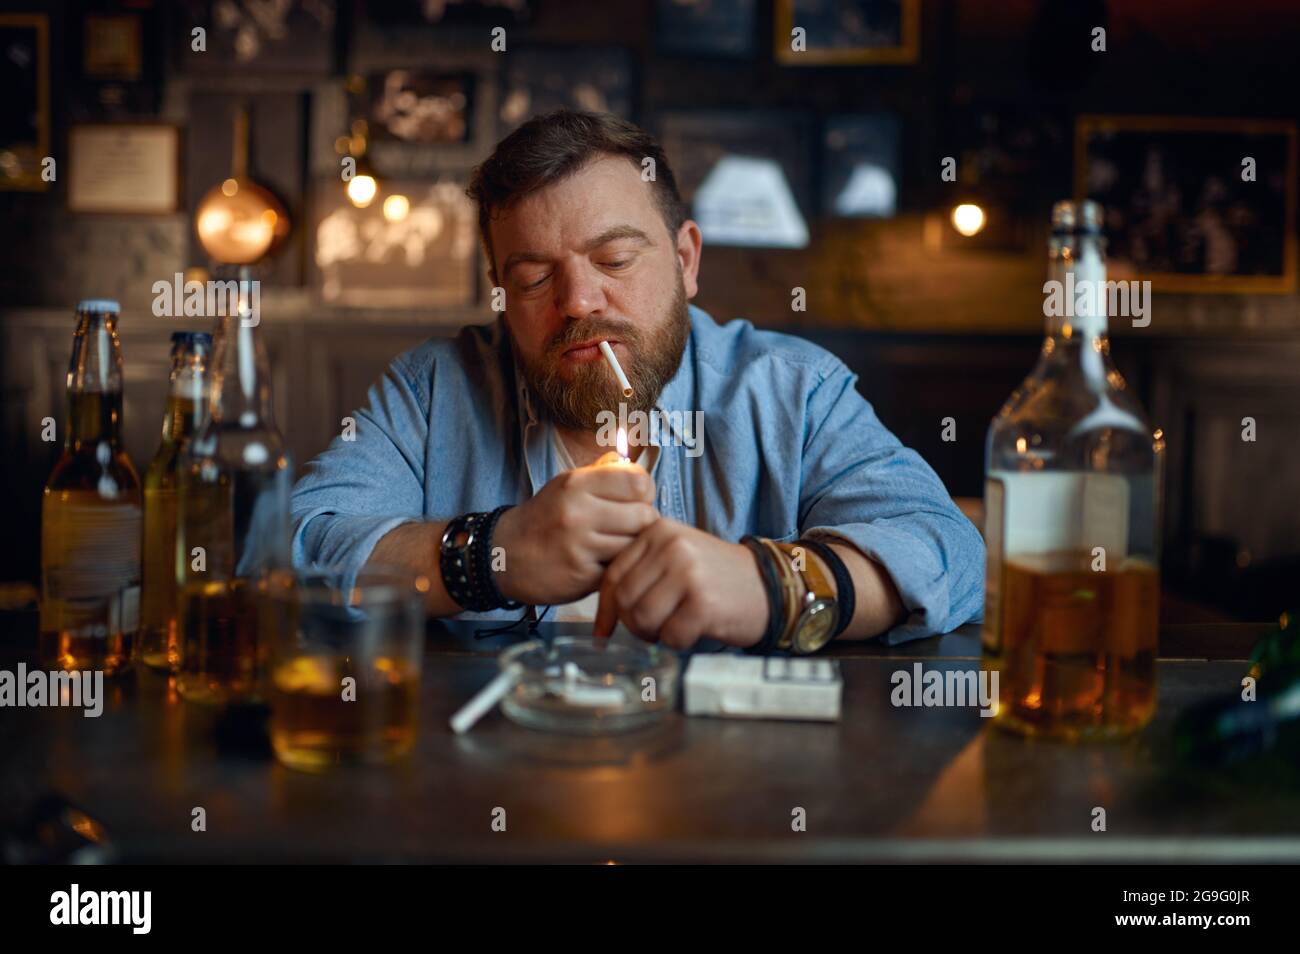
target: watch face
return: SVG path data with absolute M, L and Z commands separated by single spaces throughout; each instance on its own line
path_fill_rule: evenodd
M 838 605 L 832 601 L 818 600 L 807 609 L 796 630 L 793 641 L 797 652 L 804 653 L 816 652 L 829 642 L 835 630 L 838 619 Z

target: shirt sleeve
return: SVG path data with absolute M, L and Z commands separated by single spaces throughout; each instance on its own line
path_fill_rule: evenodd
M 800 526 L 802 534 L 846 542 L 883 566 L 895 584 L 907 614 L 905 620 L 880 638 L 890 645 L 949 631 L 981 617 L 983 600 L 984 543 L 977 529 L 956 506 L 940 479 L 918 453 L 906 447 L 880 422 L 869 403 L 855 390 L 856 375 L 836 359 L 830 372 L 808 398 L 800 507 Z
M 366 406 L 353 414 L 355 431 L 345 427 L 326 451 L 307 464 L 292 494 L 291 505 L 294 528 L 292 550 L 295 567 L 316 565 L 342 571 L 347 586 L 352 584 L 379 540 L 396 526 L 424 518 L 424 455 L 428 428 L 427 405 L 399 358 L 369 390 Z

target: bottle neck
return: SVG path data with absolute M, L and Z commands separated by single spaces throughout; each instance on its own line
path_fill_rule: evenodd
M 1045 335 L 1062 343 L 1076 340 L 1085 344 L 1096 338 L 1106 338 L 1108 334 L 1106 275 L 1106 267 L 1098 238 L 1094 236 L 1078 235 L 1053 245 L 1049 257 L 1048 280 L 1044 288 Z
M 162 427 L 162 439 L 164 443 L 180 443 L 186 441 L 200 428 L 207 413 L 207 406 L 209 399 L 206 354 L 186 351 L 176 356 L 170 378 L 168 400 Z
M 75 451 L 87 446 L 96 447 L 103 443 L 117 448 L 121 443 L 122 407 L 122 363 L 115 315 L 82 313 L 79 317 L 67 378 L 68 411 L 66 425 L 65 448 Z
M 1077 234 L 1052 245 L 1049 266 L 1048 282 L 1045 286 L 1045 339 L 1040 358 L 1040 369 L 1045 372 L 1049 366 L 1080 375 L 1089 388 L 1100 392 L 1109 388 L 1114 370 L 1110 360 L 1107 315 L 1106 269 L 1099 238 L 1095 235 Z
M 215 350 L 211 415 L 215 422 L 247 428 L 261 427 L 274 428 L 274 420 L 268 359 L 255 324 L 245 323 L 236 316 L 222 318 L 222 328 Z

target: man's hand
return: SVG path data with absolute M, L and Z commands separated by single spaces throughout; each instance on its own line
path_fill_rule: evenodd
M 703 531 L 661 516 L 613 560 L 605 571 L 600 590 L 600 603 L 594 627 L 596 637 L 609 636 L 620 619 L 640 639 L 658 640 L 675 649 L 687 649 L 706 635 L 737 647 L 756 644 L 765 632 L 769 614 L 766 592 L 755 558 L 744 545 L 727 543 Z
M 496 577 L 503 596 L 528 604 L 559 605 L 582 597 L 596 589 L 607 564 L 660 517 L 654 507 L 654 482 L 644 467 L 620 462 L 618 456 L 610 452 L 593 465 L 567 471 L 549 481 L 536 496 L 502 514 L 493 535 L 494 544 L 504 549 L 506 569 Z

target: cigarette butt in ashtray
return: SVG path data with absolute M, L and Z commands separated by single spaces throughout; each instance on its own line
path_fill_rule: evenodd
M 598 343 L 600 349 L 614 373 L 622 389 L 624 397 L 632 397 L 633 389 L 608 341 L 603 340 Z

